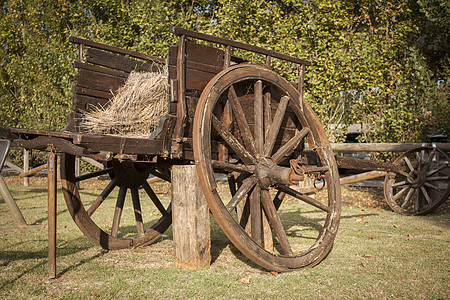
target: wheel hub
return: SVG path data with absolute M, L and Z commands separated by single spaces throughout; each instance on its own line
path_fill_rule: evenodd
M 419 188 L 425 184 L 426 178 L 425 174 L 422 172 L 415 170 L 413 170 L 413 171 L 409 173 L 407 177 L 407 181 L 410 185 L 411 187 L 415 188 Z
M 130 188 L 136 188 L 142 185 L 143 183 L 148 177 L 150 173 L 148 168 L 143 164 L 136 163 L 129 161 L 123 161 L 121 162 L 117 160 L 113 160 L 114 176 L 118 178 L 119 185 L 124 186 Z
M 298 181 L 303 180 L 303 176 L 296 173 L 292 168 L 284 167 L 279 166 L 271 160 L 267 158 L 263 158 L 258 161 L 255 171 L 255 175 L 261 188 L 266 189 L 273 185 L 278 184 L 292 185 L 298 183 Z

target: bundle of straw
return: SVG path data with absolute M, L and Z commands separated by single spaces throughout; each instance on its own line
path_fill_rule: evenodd
M 167 114 L 168 107 L 167 100 L 167 91 L 168 87 L 167 78 L 167 69 L 160 72 L 131 72 L 125 84 L 117 90 L 117 93 L 113 96 L 105 107 L 94 107 L 91 111 L 83 113 L 83 118 L 81 122 L 82 131 L 86 133 L 97 134 L 110 134 L 134 137 L 147 137 L 157 128 L 160 118 Z

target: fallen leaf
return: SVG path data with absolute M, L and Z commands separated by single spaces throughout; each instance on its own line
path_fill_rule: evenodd
M 373 236 L 369 236 L 369 239 L 375 239 L 377 237 Z
M 372 257 L 372 255 L 368 254 L 364 254 L 363 257 L 368 258 Z
M 410 238 L 411 238 L 415 237 L 411 234 L 408 234 L 409 239 Z
M 275 276 L 278 276 L 278 272 L 274 271 L 270 271 L 271 274 Z
M 239 281 L 243 284 L 249 284 L 250 282 L 250 278 L 246 277 L 244 278 L 243 278 Z
M 361 263 L 362 268 L 363 267 L 366 267 L 366 264 L 365 263 Z

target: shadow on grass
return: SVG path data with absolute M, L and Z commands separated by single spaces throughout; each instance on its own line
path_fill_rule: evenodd
M 37 251 L 0 251 L 0 255 L 4 262 L 1 266 L 8 266 L 11 262 L 21 260 L 39 259 L 42 260 L 32 267 L 26 269 L 11 279 L 4 282 L 0 287 L 1 290 L 17 281 L 27 274 L 43 266 L 48 264 L 48 249 L 46 247 Z M 57 249 L 57 260 L 67 256 L 75 254 L 86 250 L 86 247 L 82 247 L 76 246 L 78 242 L 85 239 L 85 237 L 80 237 L 70 242 L 71 246 Z M 104 255 L 108 250 L 102 250 L 101 252 L 91 257 L 83 259 L 76 263 L 69 266 L 57 273 L 57 277 L 60 277 L 69 271 L 77 268 Z M 36 242 L 46 242 L 46 240 L 36 240 L 32 241 L 28 241 L 25 243 Z

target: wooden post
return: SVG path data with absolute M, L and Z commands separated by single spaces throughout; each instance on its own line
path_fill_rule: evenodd
M 24 148 L 23 151 L 23 172 L 25 173 L 29 171 L 29 150 L 28 150 Z M 29 186 L 29 177 L 24 177 L 23 180 L 23 185 L 25 186 Z
M 192 269 L 209 266 L 211 260 L 210 249 L 211 245 L 210 236 L 210 226 L 209 209 L 203 194 L 196 171 L 195 165 L 174 165 L 172 168 L 172 221 L 174 248 L 175 264 L 181 267 Z
M 48 175 L 48 256 L 49 260 L 48 265 L 49 269 L 49 277 L 53 279 L 57 277 L 56 268 L 56 234 L 57 224 L 56 220 L 57 214 L 56 215 L 57 197 L 57 163 L 56 154 L 54 149 L 50 149 L 47 160 L 48 160 L 47 177 Z
M 77 156 L 75 159 L 75 175 L 77 178 L 80 174 L 80 157 Z M 78 181 L 77 180 L 76 185 L 76 186 L 79 191 L 80 187 L 80 182 Z

